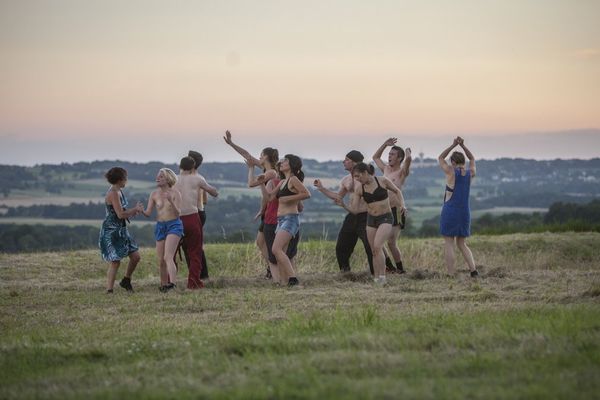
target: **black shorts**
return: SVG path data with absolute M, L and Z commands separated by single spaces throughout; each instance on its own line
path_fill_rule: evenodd
M 392 214 L 388 212 L 388 213 L 383 214 L 378 216 L 374 216 L 370 214 L 367 215 L 367 220 L 366 222 L 368 227 L 378 228 L 380 225 L 385 224 L 392 224 L 393 222 L 393 218 Z
M 263 232 L 268 252 L 269 261 L 274 264 L 277 263 L 276 259 L 272 252 L 272 246 L 274 242 L 276 234 L 275 231 L 277 227 L 277 224 L 264 224 L 264 228 Z M 290 239 L 286 253 L 288 258 L 292 259 L 297 253 L 298 244 L 300 239 L 300 232 Z
M 393 222 L 392 226 L 397 226 L 399 225 L 401 229 L 405 228 L 406 219 L 405 218 L 405 214 L 400 214 L 400 213 L 397 208 L 398 207 L 392 207 Z
M 264 219 L 264 215 L 261 216 L 261 220 L 258 230 L 260 232 L 264 232 L 264 225 L 265 227 Z

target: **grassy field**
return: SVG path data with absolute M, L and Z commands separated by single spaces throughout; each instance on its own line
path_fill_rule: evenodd
M 482 277 L 470 279 L 461 259 L 458 277 L 450 278 L 443 273 L 441 239 L 400 240 L 408 273 L 390 276 L 387 287 L 375 287 L 365 272 L 364 253 L 358 248 L 353 260 L 354 273 L 338 274 L 333 242 L 309 242 L 301 244 L 298 262 L 302 288 L 280 288 L 261 278 L 264 271 L 253 245 L 207 245 L 211 279 L 204 290 L 158 293 L 154 249 L 142 249 L 142 261 L 134 276 L 135 294 L 129 294 L 118 287 L 113 295 L 104 294 L 105 265 L 96 251 L 9 255 L 0 255 L 0 398 L 175 398 L 179 399 L 216 398 L 341 398 L 346 399 L 461 398 L 597 398 L 600 391 L 600 251 L 600 234 L 540 234 L 474 237 L 470 242 Z

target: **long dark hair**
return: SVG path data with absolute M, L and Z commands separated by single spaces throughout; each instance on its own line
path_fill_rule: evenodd
M 302 165 L 302 160 L 298 156 L 291 154 L 287 154 L 283 157 L 288 160 L 290 168 L 292 174 L 298 178 L 302 183 L 304 179 L 304 174 L 302 170 L 301 171 Z
M 374 166 L 370 164 L 367 164 L 363 162 L 361 162 L 357 164 L 352 168 L 352 173 L 356 172 L 357 171 L 361 173 L 366 172 L 367 172 L 371 175 L 374 175 L 375 171 Z

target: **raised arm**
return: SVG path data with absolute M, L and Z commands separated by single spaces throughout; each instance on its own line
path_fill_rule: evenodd
M 451 145 L 442 152 L 438 157 L 438 162 L 440 166 L 444 172 L 447 176 L 451 176 L 453 174 L 453 170 L 451 166 L 446 162 L 446 158 L 452 149 L 458 145 L 458 141 L 456 137 Z
M 402 169 L 402 175 L 406 177 L 407 176 L 409 175 L 410 171 L 410 166 L 412 162 L 412 160 L 411 149 L 407 147 L 405 150 L 405 158 L 403 162 Z
M 276 196 L 277 192 L 282 184 L 283 180 L 276 185 L 273 185 L 273 181 L 270 181 L 265 184 L 260 185 L 261 190 L 263 197 L 269 201 L 273 200 Z
M 237 145 L 233 143 L 231 133 L 228 131 L 226 131 L 226 135 L 223 137 L 226 143 L 229 145 L 245 159 L 246 161 L 251 163 L 256 166 L 260 167 L 260 161 L 251 155 L 248 151 Z
M 246 163 L 248 166 L 248 187 L 252 188 L 260 185 L 269 181 L 274 178 L 276 178 L 277 174 L 274 170 L 268 170 L 263 174 L 256 176 L 254 174 L 254 166 L 250 162 L 246 161 Z
M 471 151 L 468 149 L 464 143 L 464 139 L 463 139 L 459 137 L 458 139 L 459 143 L 458 143 L 460 147 L 464 150 L 465 154 L 469 160 L 469 167 L 471 174 L 471 178 L 474 178 L 476 174 L 475 158 Z
M 346 195 L 347 191 L 347 190 L 343 184 L 343 179 L 340 183 L 340 188 L 337 194 L 336 192 L 335 192 L 328 189 L 323 186 L 321 180 L 319 179 L 315 179 L 314 181 L 314 185 L 317 189 L 319 191 L 332 200 L 336 201 L 338 198 L 342 198 Z
M 386 147 L 395 145 L 396 141 L 397 143 L 397 138 L 389 138 L 379 147 L 372 157 L 375 163 L 382 172 L 384 172 L 386 165 L 381 159 L 382 154 Z

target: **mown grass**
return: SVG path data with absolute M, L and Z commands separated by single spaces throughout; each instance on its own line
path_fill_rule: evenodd
M 355 272 L 345 275 L 338 274 L 333 242 L 317 241 L 302 243 L 298 263 L 303 289 L 278 288 L 261 278 L 263 268 L 253 246 L 222 244 L 206 246 L 212 277 L 205 290 L 159 294 L 153 249 L 143 249 L 141 265 L 134 276 L 135 294 L 118 291 L 112 296 L 103 293 L 106 266 L 95 251 L 10 255 L 0 255 L 0 398 L 368 398 L 596 398 L 600 388 L 600 234 L 541 234 L 475 237 L 470 241 L 482 278 L 472 281 L 463 267 L 456 279 L 444 276 L 440 239 L 400 240 L 409 274 L 389 277 L 388 287 L 374 287 L 365 271 L 366 260 L 359 246 L 353 260 Z

